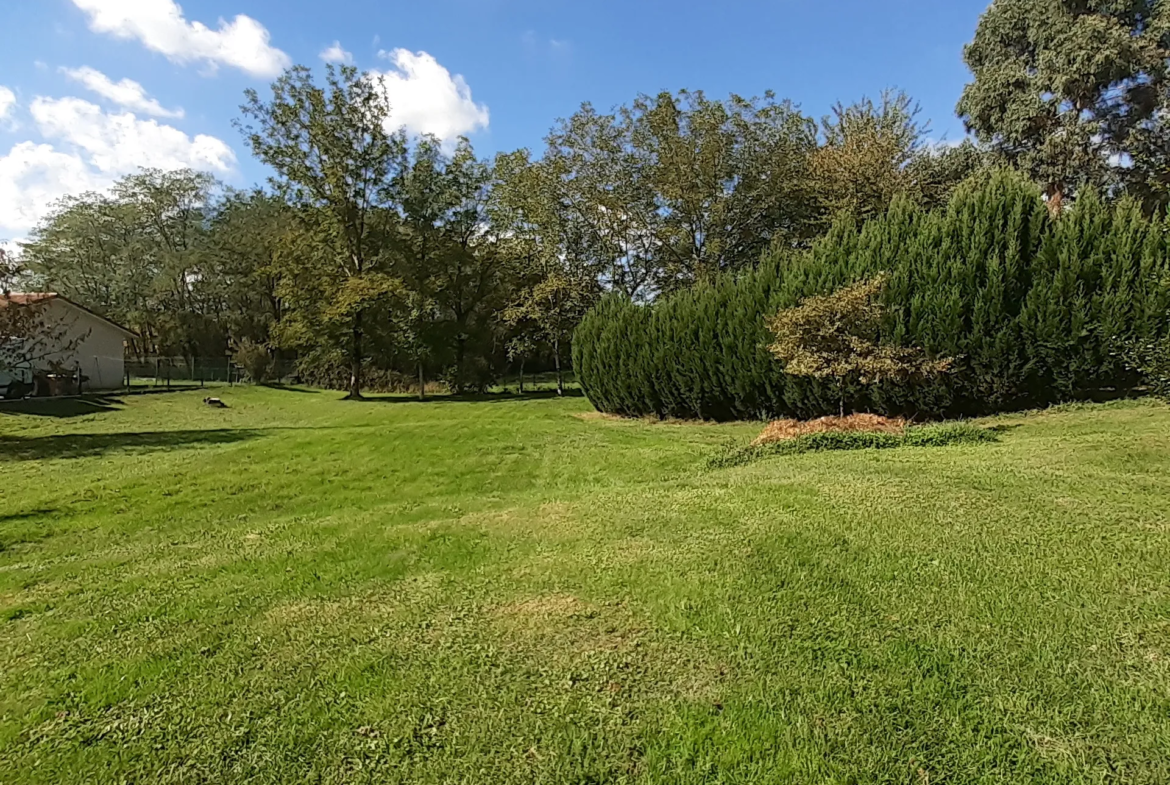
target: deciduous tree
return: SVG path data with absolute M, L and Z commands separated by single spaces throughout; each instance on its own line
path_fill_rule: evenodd
M 882 275 L 872 279 L 846 287 L 830 295 L 810 297 L 796 306 L 782 310 L 768 320 L 768 327 L 775 339 L 769 348 L 788 374 L 832 381 L 839 392 L 840 412 L 844 416 L 846 391 L 850 382 L 865 386 L 890 381 L 905 383 L 924 380 L 946 372 L 952 364 L 951 359 L 930 359 L 921 349 L 882 344 L 879 339 L 883 309 L 877 298 L 886 282 Z
M 286 199 L 302 208 L 297 215 L 305 225 L 298 244 L 301 252 L 308 252 L 305 239 L 319 246 L 300 260 L 294 274 L 303 279 L 306 263 L 317 267 L 318 294 L 327 300 L 322 307 L 308 311 L 334 322 L 342 318 L 348 322 L 343 348 L 350 362 L 349 398 L 361 398 L 366 312 L 399 285 L 386 272 L 388 261 L 378 237 L 378 213 L 392 201 L 387 186 L 392 183 L 405 145 L 404 135 L 388 133 L 384 127 L 390 109 L 384 86 L 378 78 L 349 66 L 328 66 L 323 87 L 315 82 L 310 68 L 293 66 L 271 85 L 272 97 L 263 101 L 255 90 L 248 90 L 241 111 L 252 124 L 238 123 L 255 156 L 277 173 L 271 182 Z

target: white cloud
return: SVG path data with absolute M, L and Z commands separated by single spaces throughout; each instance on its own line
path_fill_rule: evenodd
M 124 39 L 137 39 L 147 48 L 163 54 L 177 63 L 204 62 L 213 68 L 221 64 L 236 67 L 254 76 L 272 77 L 278 74 L 292 62 L 286 53 L 271 46 L 269 31 L 253 18 L 239 14 L 230 22 L 220 18 L 218 29 L 214 30 L 199 22 L 187 22 L 180 6 L 173 0 L 73 0 L 74 4 L 89 16 L 89 28 L 95 32 L 105 33 Z
M 335 41 L 332 45 L 323 50 L 319 55 L 320 59 L 328 63 L 345 64 L 353 64 L 353 55 L 341 46 L 339 41 Z
M 6 86 L 0 85 L 0 119 L 4 119 L 16 104 L 16 97 L 13 91 Z
M 71 194 L 108 188 L 117 178 L 143 167 L 166 169 L 191 168 L 223 175 L 235 171 L 236 157 L 229 145 L 214 137 L 202 135 L 191 137 L 179 129 L 151 120 L 143 120 L 128 112 L 110 113 L 85 100 L 69 97 L 57 99 L 36 97 L 28 108 L 45 142 L 22 141 L 0 158 L 0 235 L 20 234 L 35 225 L 59 198 Z
M 44 137 L 64 141 L 87 153 L 89 160 L 99 171 L 116 174 L 125 174 L 139 167 L 153 167 L 168 169 L 187 167 L 222 173 L 230 172 L 236 164 L 235 154 L 227 144 L 217 138 L 205 135 L 190 137 L 179 129 L 150 120 L 140 120 L 132 113 L 106 113 L 99 106 L 81 99 L 69 97 L 57 99 L 38 97 L 30 105 L 30 112 Z
M 530 29 L 525 31 L 521 36 L 521 43 L 529 56 L 545 56 L 553 58 L 566 58 L 572 54 L 572 42 L 566 39 L 550 38 L 546 39 L 538 35 L 536 31 Z
M 29 142 L 17 143 L 6 155 L 0 157 L 0 234 L 7 232 L 22 233 L 33 226 L 49 209 L 53 203 L 64 195 L 107 186 L 110 182 L 91 169 L 78 154 L 57 152 L 52 145 Z
M 389 128 L 405 127 L 411 133 L 432 134 L 443 140 L 449 140 L 488 126 L 489 114 L 487 107 L 473 102 L 470 88 L 461 75 L 453 75 L 426 52 L 413 53 L 404 49 L 396 49 L 391 52 L 379 52 L 379 56 L 389 60 L 394 64 L 394 70 L 373 73 L 381 77 L 386 88 L 392 112 L 386 123 Z
M 88 66 L 75 69 L 62 68 L 61 71 L 74 80 L 80 83 L 92 91 L 113 102 L 142 113 L 165 118 L 181 118 L 185 115 L 182 109 L 168 110 L 149 95 L 140 83 L 125 78 L 116 83 L 104 74 Z

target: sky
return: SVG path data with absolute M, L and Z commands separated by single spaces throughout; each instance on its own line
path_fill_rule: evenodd
M 139 167 L 197 168 L 238 189 L 262 182 L 269 173 L 252 158 L 234 127 L 245 88 L 265 89 L 290 63 L 322 68 L 326 61 L 349 63 L 385 74 L 393 110 L 389 124 L 451 140 L 467 135 L 482 156 L 523 147 L 538 150 L 551 125 L 587 101 L 604 110 L 662 90 L 702 89 L 711 97 L 758 95 L 769 89 L 818 118 L 837 101 L 851 102 L 891 87 L 905 90 L 920 103 L 934 139 L 957 141 L 965 132 L 953 109 L 969 76 L 961 54 L 989 0 L 724 0 L 720 3 L 655 0 L 411 0 L 0 0 L 0 174 L 0 240 L 23 239 L 61 196 L 102 189 Z

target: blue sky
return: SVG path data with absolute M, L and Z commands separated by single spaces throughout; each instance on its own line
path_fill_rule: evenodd
M 263 87 L 289 62 L 320 65 L 325 52 L 388 75 L 397 124 L 450 137 L 466 133 L 483 155 L 524 146 L 536 148 L 555 119 L 570 114 L 584 100 L 606 109 L 659 89 L 703 89 L 711 96 L 759 94 L 770 88 L 818 118 L 838 99 L 847 102 L 897 86 L 919 100 L 937 138 L 959 139 L 964 133 L 953 109 L 968 75 L 960 54 L 988 0 L 839 0 L 835 2 L 736 0 L 705 4 L 642 0 L 578 2 L 519 0 L 313 0 L 2 0 L 0 26 L 7 34 L 0 52 L 0 238 L 22 237 L 57 197 L 88 189 L 100 190 L 137 166 L 196 166 L 240 188 L 265 178 L 231 126 L 245 87 Z

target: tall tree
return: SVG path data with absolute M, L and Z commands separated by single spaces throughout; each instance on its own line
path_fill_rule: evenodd
M 848 106 L 838 103 L 822 122 L 823 143 L 812 155 L 810 166 L 815 197 L 820 212 L 827 223 L 843 212 L 860 221 L 885 213 L 896 195 L 909 193 L 914 187 L 910 165 L 921 153 L 927 126 L 918 120 L 920 109 L 905 93 L 885 91 L 878 102 L 867 98 Z
M 1170 6 L 1157 0 L 995 0 L 981 18 L 973 40 L 963 52 L 975 79 L 965 89 L 957 109 L 969 129 L 1043 186 L 1051 212 L 1059 213 L 1063 201 L 1087 185 L 1109 187 L 1119 181 L 1151 175 L 1151 139 L 1164 138 L 1159 131 L 1168 104 L 1167 85 L 1170 50 Z M 1165 178 L 1153 177 L 1153 185 L 1164 189 Z
M 450 358 L 452 388 L 463 389 L 469 344 L 482 353 L 486 348 L 481 342 L 491 334 L 490 317 L 506 304 L 498 299 L 503 265 L 500 255 L 494 249 L 488 209 L 492 171 L 488 164 L 477 159 L 470 143 L 462 138 L 449 153 L 438 140 L 424 135 L 415 145 L 409 163 L 403 166 L 395 189 L 400 201 L 400 264 L 407 291 L 407 305 L 410 352 L 419 368 L 420 388 L 425 359 Z
M 259 190 L 229 193 L 217 206 L 210 220 L 201 261 L 201 275 L 196 285 L 200 298 L 208 301 L 225 330 L 231 344 L 247 340 L 266 347 L 283 315 L 283 304 L 277 291 L 278 271 L 276 263 L 285 234 L 296 217 L 293 210 L 283 199 Z
M 252 124 L 238 123 L 255 156 L 277 172 L 272 182 L 281 194 L 301 208 L 297 217 L 307 223 L 308 235 L 319 243 L 323 251 L 306 255 L 303 261 L 317 265 L 327 307 L 321 312 L 349 322 L 343 348 L 350 361 L 349 398 L 361 398 L 366 312 L 398 286 L 388 274 L 384 247 L 378 240 L 377 213 L 391 201 L 387 186 L 392 182 L 405 145 L 404 135 L 388 133 L 384 127 L 390 108 L 382 81 L 350 66 L 328 66 L 323 87 L 315 82 L 311 70 L 299 65 L 288 70 L 272 84 L 272 98 L 263 101 L 255 90 L 248 90 L 241 111 Z
M 207 236 L 207 222 L 217 184 L 210 176 L 189 170 L 143 170 L 120 179 L 108 194 L 86 193 L 62 199 L 34 230 L 23 251 L 28 264 L 50 287 L 133 329 L 139 335 L 134 348 L 141 354 L 221 354 L 223 337 L 208 303 L 201 299 L 196 289 L 206 276 L 201 268 L 202 249 Z
M 574 330 L 586 311 L 596 302 L 600 291 L 598 263 L 589 251 L 589 244 L 575 215 L 566 208 L 565 181 L 558 159 L 531 161 L 526 150 L 496 157 L 497 181 L 493 203 L 493 221 L 505 236 L 501 243 L 516 269 L 514 277 L 518 284 L 518 292 L 501 315 L 504 323 L 528 336 L 546 342 L 552 347 L 558 382 L 558 394 L 564 394 L 563 358 Z
M 750 268 L 770 242 L 780 240 L 795 244 L 807 239 L 811 227 L 806 194 L 806 163 L 816 141 L 816 126 L 786 102 L 780 102 L 770 93 L 756 100 L 732 96 L 722 101 L 709 99 L 701 92 L 682 91 L 641 97 L 611 114 L 601 114 L 588 104 L 552 130 L 542 162 L 560 181 L 557 194 L 562 223 L 574 225 L 583 250 L 594 259 L 606 284 L 636 299 L 710 280 L 721 270 Z

